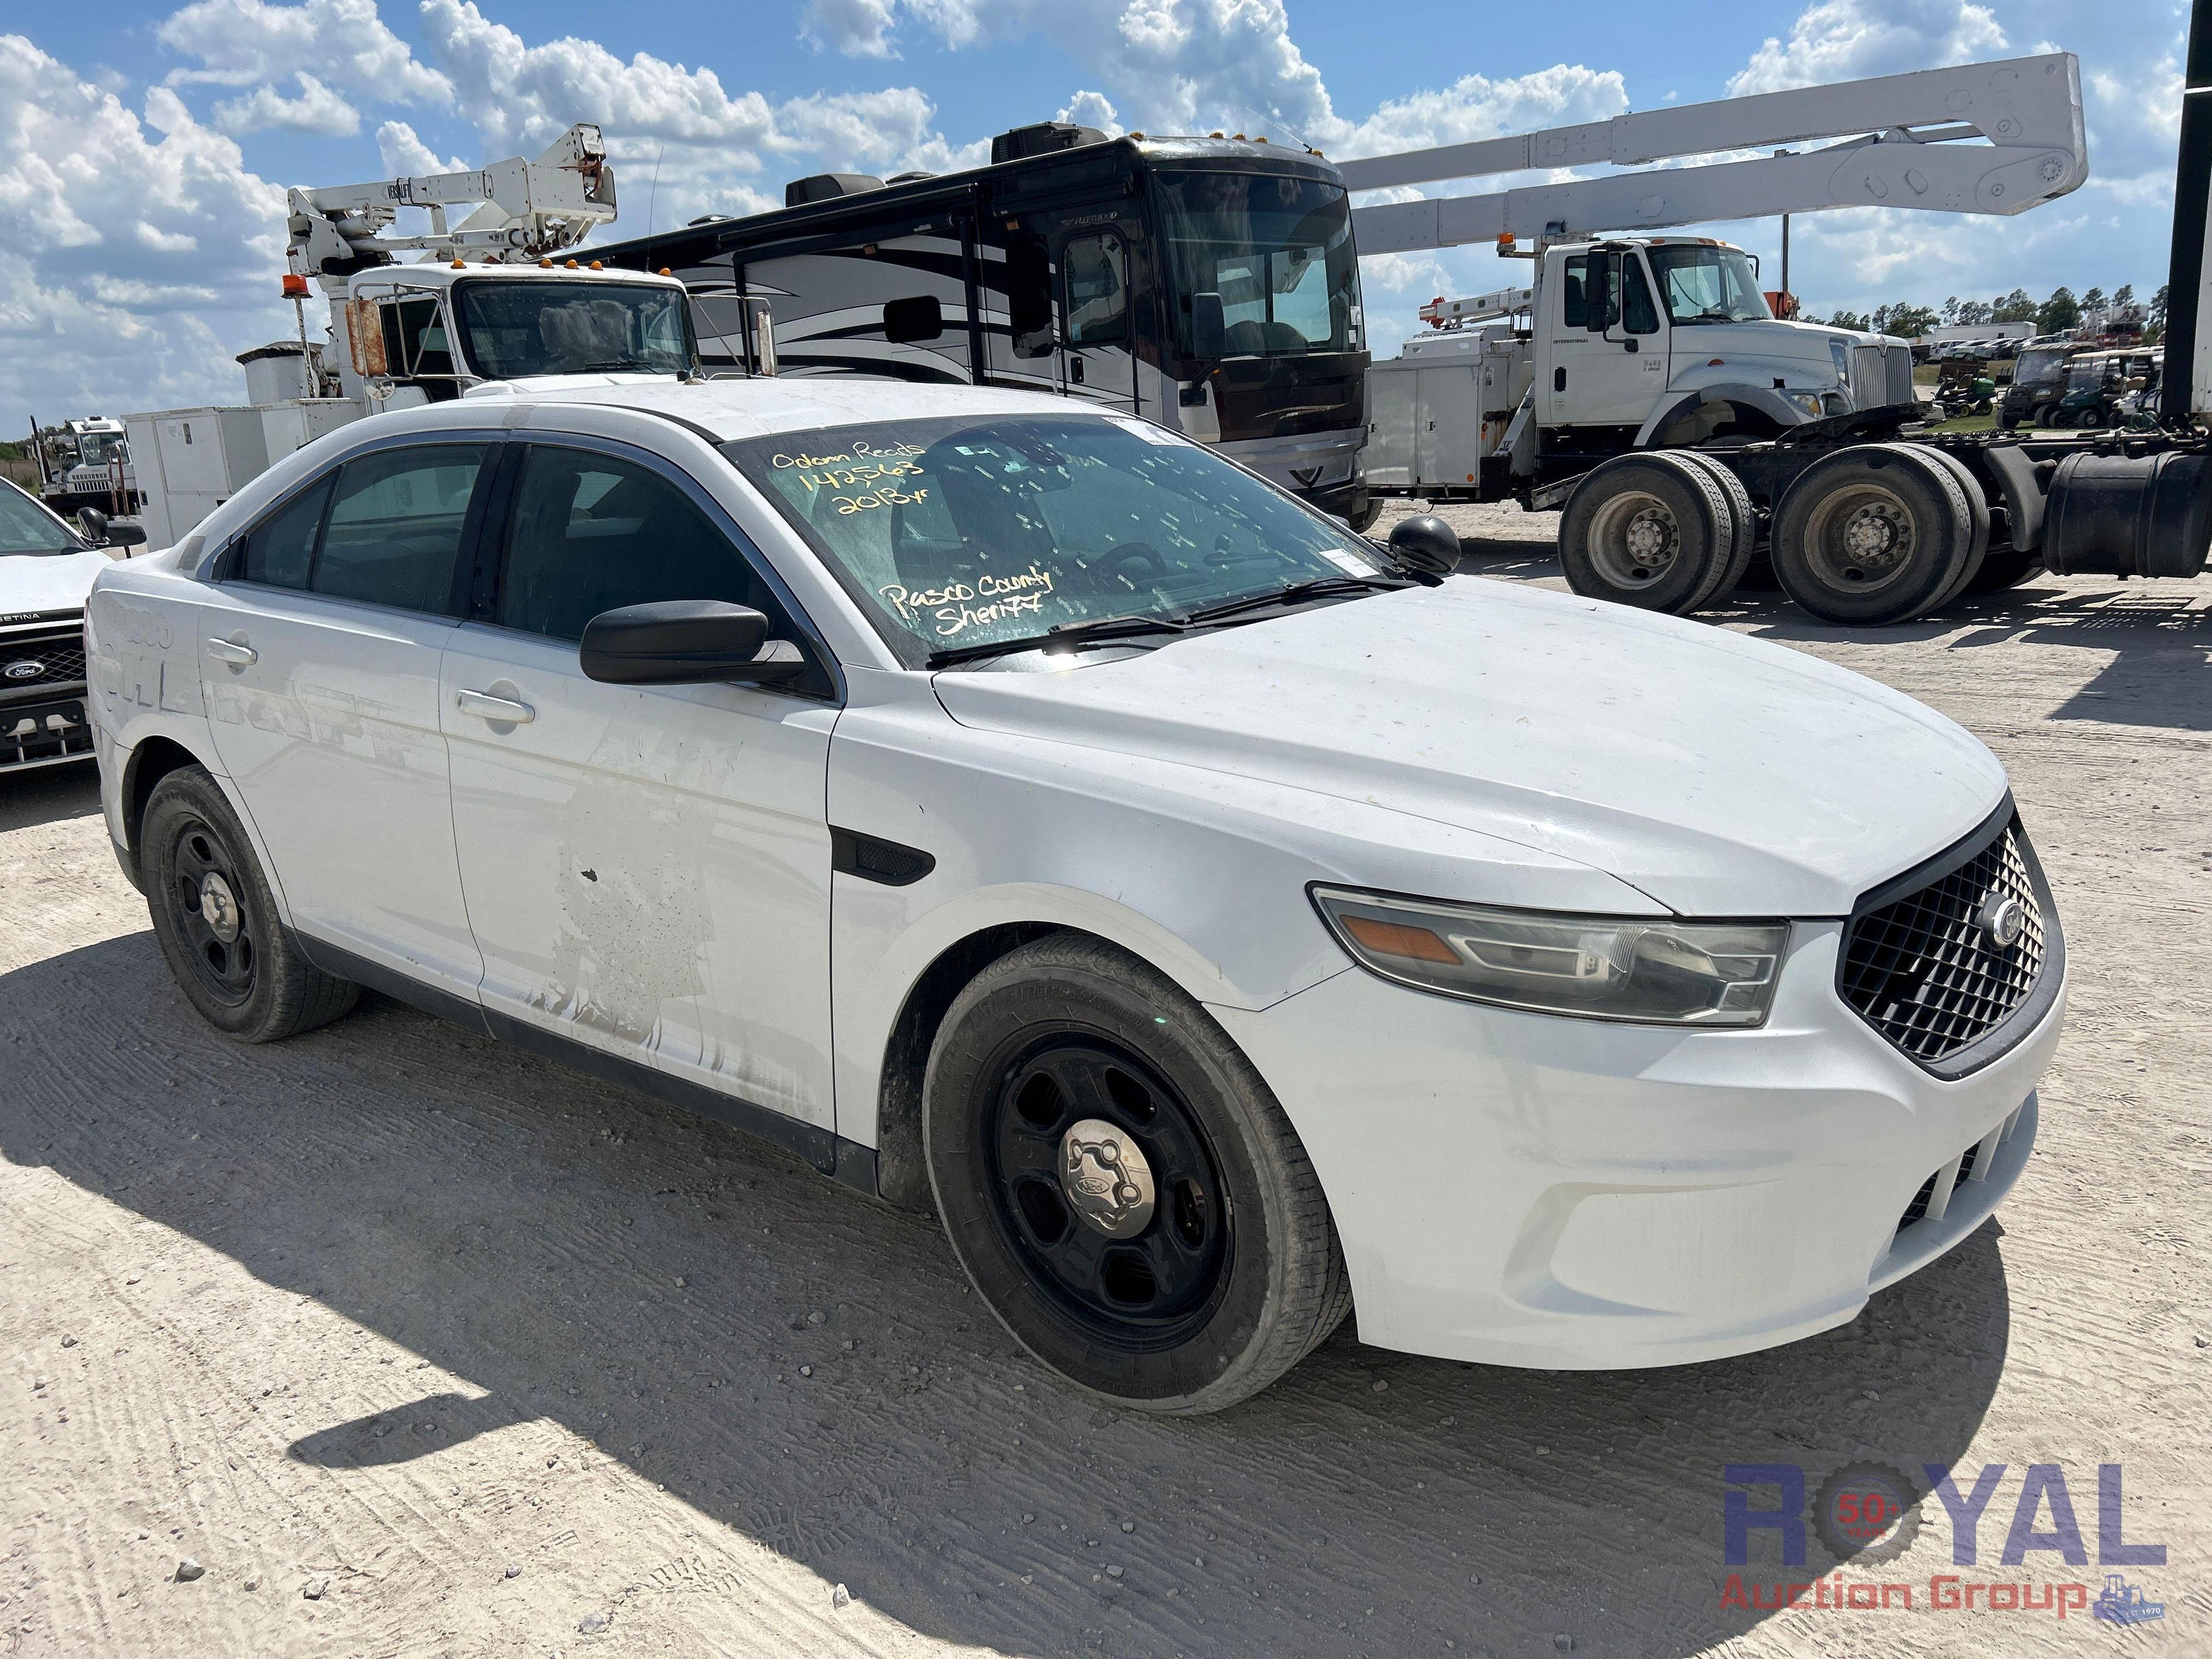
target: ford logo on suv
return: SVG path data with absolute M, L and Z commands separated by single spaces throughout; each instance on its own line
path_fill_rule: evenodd
M 0 676 L 10 680 L 21 681 L 37 678 L 46 672 L 46 665 L 39 659 L 21 659 L 9 664 L 0 671 Z

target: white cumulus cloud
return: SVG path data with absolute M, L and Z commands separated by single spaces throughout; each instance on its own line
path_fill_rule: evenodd
M 360 131 L 361 114 L 351 104 L 314 76 L 302 70 L 295 77 L 300 94 L 288 100 L 271 84 L 258 85 L 247 95 L 216 105 L 215 124 L 224 131 L 236 136 L 267 130 L 322 136 L 349 136 Z
M 179 55 L 198 59 L 198 68 L 179 69 L 170 78 L 173 85 L 205 82 L 239 87 L 277 82 L 303 70 L 323 82 L 385 100 L 444 105 L 451 100 L 453 86 L 439 70 L 416 61 L 410 48 L 382 21 L 375 0 L 309 0 L 290 6 L 267 3 L 265 0 L 195 0 L 164 21 L 155 33 L 162 44 Z

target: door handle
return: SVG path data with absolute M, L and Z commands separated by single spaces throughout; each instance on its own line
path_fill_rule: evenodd
M 519 725 L 528 723 L 534 720 L 534 709 L 526 703 L 477 690 L 463 689 L 457 693 L 456 704 L 461 712 L 477 716 L 492 723 Z
M 245 643 L 210 637 L 205 641 L 206 653 L 215 659 L 234 667 L 249 666 L 258 661 L 258 652 Z

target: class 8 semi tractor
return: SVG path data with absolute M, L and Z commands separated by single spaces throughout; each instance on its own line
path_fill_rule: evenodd
M 1902 339 L 1775 317 L 1748 253 L 1711 237 L 1650 234 L 1662 228 L 1855 205 L 2013 216 L 2072 191 L 2087 176 L 2077 61 L 2063 52 L 1682 106 L 1510 138 L 1338 164 L 1353 191 L 1547 167 L 1632 167 L 1671 158 L 1785 145 L 1755 158 L 1577 179 L 1484 195 L 1354 206 L 1354 226 L 1363 255 L 1488 242 L 1534 264 L 1522 289 L 1424 310 L 1437 329 L 1374 371 L 1370 487 L 1560 510 L 1561 563 L 1577 592 L 1682 615 L 1718 604 L 1761 558 L 1796 604 L 1831 623 L 1903 623 L 2037 573 L 2192 575 L 2204 565 L 2203 435 L 2210 355 L 2174 342 L 2195 324 L 2202 277 L 2210 118 L 2193 95 L 2185 107 L 2166 361 L 2198 367 L 2165 378 L 2159 423 L 2148 432 L 1931 432 Z M 2192 18 L 2189 86 L 2212 71 L 2205 0 Z

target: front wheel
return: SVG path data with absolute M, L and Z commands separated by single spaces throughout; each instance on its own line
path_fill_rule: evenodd
M 1158 972 L 1099 940 L 1060 934 L 1024 946 L 985 969 L 953 1002 L 933 1048 L 924 1089 L 924 1146 L 938 1210 L 969 1280 L 1017 1340 L 1052 1369 L 1118 1404 L 1162 1413 L 1195 1413 L 1223 1408 L 1264 1389 L 1332 1332 L 1351 1306 L 1348 1281 L 1327 1205 L 1302 1144 L 1263 1080 L 1202 1007 Z

